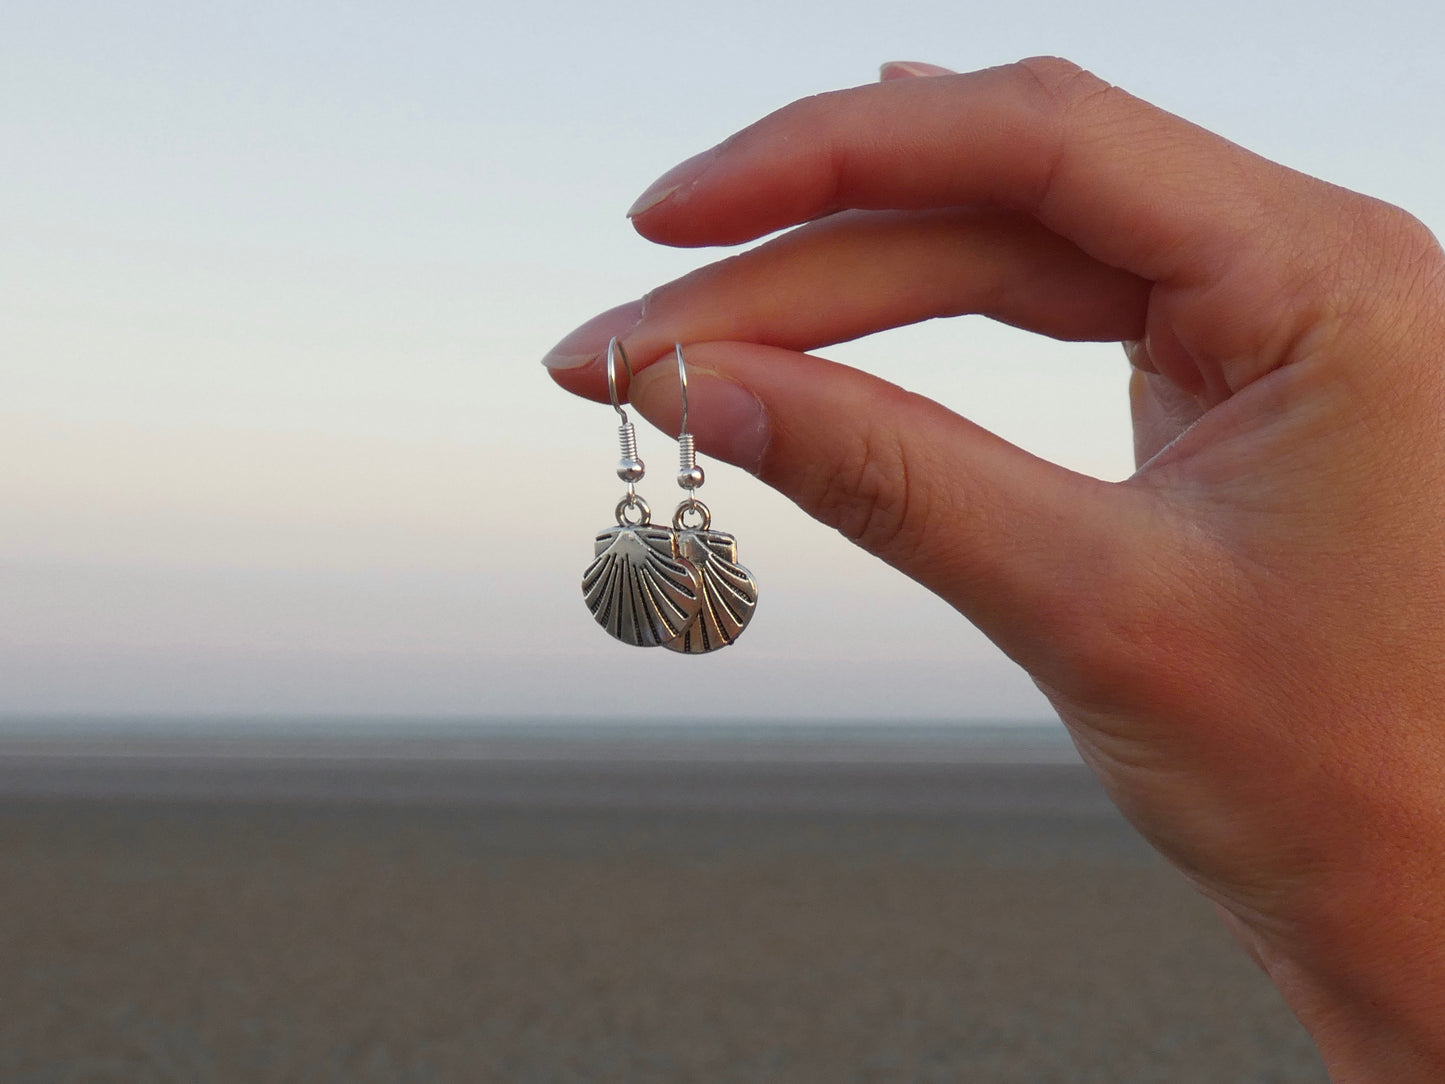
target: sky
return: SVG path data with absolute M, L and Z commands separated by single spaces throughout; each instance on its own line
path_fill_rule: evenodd
M 881 61 L 915 58 L 967 70 L 1043 53 L 1063 54 L 1126 89 L 1289 165 L 1402 205 L 1445 234 L 1445 9 L 1437 3 L 1023 1 L 1017 4 L 808 2 L 713 5 L 614 3 L 82 3 L 0 0 L 0 714 L 513 716 L 666 719 L 786 718 L 1028 720 L 1051 714 L 1030 680 L 949 607 L 735 470 L 711 463 L 703 495 L 761 586 L 757 618 L 734 647 L 699 659 L 613 643 L 585 612 L 579 578 L 618 498 L 614 415 L 556 390 L 538 359 L 575 324 L 715 257 L 645 243 L 623 218 L 630 201 L 663 170 L 796 97 L 873 80 Z M 1058 344 L 970 318 L 919 325 L 822 352 L 931 396 L 1032 451 L 1102 478 L 1131 471 L 1123 357 L 1117 346 Z M 643 426 L 642 456 L 670 463 L 673 442 Z

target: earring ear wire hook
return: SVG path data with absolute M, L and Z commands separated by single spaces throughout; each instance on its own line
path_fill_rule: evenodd
M 705 481 L 705 472 L 697 465 L 695 437 L 688 431 L 688 417 L 689 413 L 687 373 L 681 344 L 675 343 L 675 352 L 678 368 L 678 376 L 681 400 L 681 420 L 678 438 L 679 450 L 679 472 L 677 476 L 678 485 L 687 492 L 688 497 L 679 510 L 679 516 L 686 510 L 706 519 L 708 515 L 704 506 L 696 498 L 696 491 Z M 682 521 L 675 517 L 677 524 Z
M 616 373 L 616 360 L 619 356 L 627 371 L 629 389 L 634 373 L 620 340 L 615 336 L 608 341 L 606 367 L 610 402 L 619 415 L 624 425 L 629 424 L 628 417 L 620 402 Z
M 620 526 L 630 522 L 625 514 L 631 511 L 641 517 L 636 521 L 646 526 L 650 513 L 645 501 L 637 496 L 635 485 L 645 476 L 645 465 L 638 455 L 635 428 L 621 405 L 616 378 L 616 359 L 620 357 L 629 374 L 629 386 L 634 373 L 619 340 L 614 336 L 609 342 L 607 353 L 607 374 L 610 401 L 622 421 L 618 431 L 621 455 L 617 468 L 617 476 L 628 485 L 627 495 L 618 506 L 617 517 Z
M 675 343 L 675 353 L 678 369 L 678 376 L 681 398 L 681 417 L 679 435 L 681 441 L 688 433 L 688 385 L 686 368 L 680 343 Z

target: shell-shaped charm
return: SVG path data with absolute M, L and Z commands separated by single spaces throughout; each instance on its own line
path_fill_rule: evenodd
M 596 537 L 595 558 L 583 573 L 582 589 L 589 609 L 600 625 L 612 636 L 631 645 L 648 647 L 666 644 L 680 636 L 696 617 L 703 602 L 702 576 L 694 564 L 678 559 L 672 529 L 642 525 L 623 525 L 604 531 Z
M 664 646 L 675 651 L 692 654 L 708 653 L 731 644 L 749 623 L 756 608 L 757 586 L 750 572 L 738 563 L 735 537 L 727 533 L 698 528 L 682 528 L 677 531 L 677 550 L 680 557 L 699 571 L 701 578 L 701 606 L 696 616 L 676 638 L 666 641 Z

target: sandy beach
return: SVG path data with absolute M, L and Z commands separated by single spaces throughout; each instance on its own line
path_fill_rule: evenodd
M 393 749 L 182 746 L 74 744 L 0 741 L 0 1077 L 7 1081 L 686 1081 L 1271 1082 L 1325 1081 L 1307 1038 L 1269 985 L 1227 938 L 1210 908 L 1133 836 L 1076 763 L 971 763 L 969 757 L 851 757 L 804 747 L 765 756 L 563 748 L 399 756 Z

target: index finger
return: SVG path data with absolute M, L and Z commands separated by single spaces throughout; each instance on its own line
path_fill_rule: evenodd
M 1065 60 L 1038 58 L 980 72 L 885 82 L 813 97 L 788 105 L 660 178 L 633 206 L 634 226 L 649 239 L 676 246 L 734 244 L 845 208 L 898 209 L 987 204 L 1023 210 L 1097 259 L 1154 281 L 1177 282 L 1237 250 L 1289 197 L 1283 168 L 1100 80 Z

